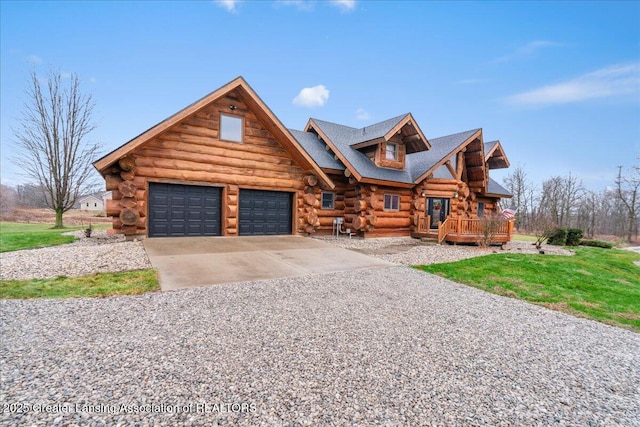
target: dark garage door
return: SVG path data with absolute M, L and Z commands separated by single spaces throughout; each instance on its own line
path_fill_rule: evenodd
M 291 194 L 284 192 L 265 191 L 257 190 L 241 190 L 239 196 L 239 235 L 272 235 L 291 234 L 292 226 L 291 218 L 292 214 L 291 203 Z
M 154 183 L 149 183 L 149 237 L 203 236 L 213 236 L 220 235 L 221 199 L 221 189 L 215 187 Z

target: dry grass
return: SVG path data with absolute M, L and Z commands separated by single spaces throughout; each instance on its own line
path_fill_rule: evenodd
M 1 220 L 9 222 L 32 223 L 51 224 L 55 224 L 55 212 L 49 209 L 21 208 L 17 208 L 9 212 L 3 212 Z M 91 224 L 95 225 L 100 224 L 111 224 L 112 220 L 99 211 L 86 211 L 76 209 L 68 211 L 64 214 L 63 218 L 65 226 L 79 226 Z

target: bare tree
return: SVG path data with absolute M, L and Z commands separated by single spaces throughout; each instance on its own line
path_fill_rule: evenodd
M 618 175 L 615 182 L 616 186 L 616 195 L 624 207 L 627 215 L 627 225 L 626 236 L 628 241 L 631 241 L 635 229 L 637 236 L 637 230 L 638 212 L 640 209 L 640 164 L 632 167 L 631 175 L 624 177 L 622 175 L 622 166 L 618 166 Z
M 581 180 L 570 174 L 565 177 L 556 176 L 548 179 L 543 182 L 539 210 L 541 212 L 547 212 L 551 221 L 561 227 L 570 226 L 574 216 L 579 206 L 584 190 Z
M 88 190 L 93 172 L 91 162 L 96 157 L 98 145 L 87 142 L 87 136 L 96 127 L 92 118 L 94 103 L 90 95 L 81 94 L 79 78 L 74 74 L 63 82 L 60 73 L 49 72 L 45 87 L 43 88 L 35 72 L 31 72 L 27 97 L 18 126 L 14 129 L 20 154 L 19 158 L 14 160 L 23 168 L 26 175 L 35 181 L 43 189 L 47 206 L 56 212 L 55 228 L 63 228 L 63 214 L 73 207 L 80 193 Z
M 10 215 L 13 212 L 17 205 L 17 194 L 15 190 L 11 187 L 2 184 L 0 187 L 0 218 L 4 218 L 6 215 Z
M 526 171 L 519 164 L 504 180 L 507 188 L 513 195 L 512 201 L 515 205 L 517 209 L 515 216 L 515 226 L 517 230 L 525 229 L 530 230 L 531 215 L 533 208 L 534 190 L 534 185 L 528 180 Z
M 584 188 L 581 180 L 569 173 L 569 175 L 561 178 L 559 191 L 560 201 L 560 210 L 561 214 L 560 219 L 560 224 L 566 226 L 571 226 L 574 214 L 578 208 L 584 192 Z
M 25 208 L 46 208 L 47 205 L 45 197 L 46 191 L 41 186 L 30 184 L 18 184 L 15 188 L 17 195 L 17 206 Z
M 562 226 L 561 192 L 562 184 L 562 177 L 553 177 L 546 180 L 542 183 L 542 190 L 539 199 L 539 206 L 537 210 L 537 215 L 539 216 L 543 215 L 549 220 L 559 226 Z
M 482 247 L 489 247 L 492 243 L 500 227 L 505 221 L 498 212 L 492 212 L 485 215 L 481 220 L 482 234 L 481 238 L 476 242 Z
M 600 220 L 602 216 L 602 209 L 604 197 L 606 196 L 606 192 L 600 193 L 586 189 L 583 196 L 577 212 L 577 219 L 576 226 L 583 229 L 587 237 L 593 238 L 600 225 Z

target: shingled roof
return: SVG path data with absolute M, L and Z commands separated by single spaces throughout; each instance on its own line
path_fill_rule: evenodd
M 361 178 L 407 184 L 415 184 L 434 171 L 481 133 L 481 129 L 475 129 L 433 139 L 430 142 L 430 149 L 420 151 L 406 155 L 405 170 L 399 170 L 377 167 L 364 153 L 352 147 L 366 141 L 380 138 L 386 135 L 404 119 L 409 115 L 405 114 L 359 129 L 317 119 L 310 119 L 306 131 L 290 130 L 293 136 L 321 168 L 343 171 L 348 167 Z M 337 160 L 339 156 L 343 161 Z
M 358 174 L 361 178 L 365 178 L 407 184 L 412 184 L 413 182 L 410 172 L 407 170 L 396 170 L 378 167 L 363 153 L 351 147 L 363 141 L 355 135 L 360 131 L 357 129 L 316 119 L 310 119 L 307 129 L 311 129 L 316 130 L 325 141 L 337 155 L 343 158 L 346 163 L 351 166 L 354 172 Z M 308 154 L 313 157 L 312 153 Z
M 491 178 L 489 178 L 487 188 L 485 195 L 490 196 L 495 196 L 509 198 L 513 197 L 512 193 L 503 187 L 497 182 Z
M 476 129 L 437 138 L 431 140 L 432 149 L 407 155 L 407 167 L 411 172 L 412 178 L 414 182 L 418 181 L 423 175 L 430 173 L 440 164 L 447 160 L 464 146 L 465 142 L 469 141 L 471 137 L 478 133 L 482 129 Z

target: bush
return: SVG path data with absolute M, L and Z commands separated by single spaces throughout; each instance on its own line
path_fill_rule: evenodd
M 613 247 L 613 243 L 599 240 L 582 240 L 579 244 L 583 246 L 596 247 L 608 249 L 612 249 Z
M 567 230 L 566 241 L 566 245 L 569 246 L 578 246 L 580 243 L 584 235 L 582 229 L 576 228 L 568 228 Z
M 565 228 L 556 228 L 551 234 L 547 240 L 547 243 L 551 245 L 563 246 L 566 244 L 567 238 L 567 229 Z

